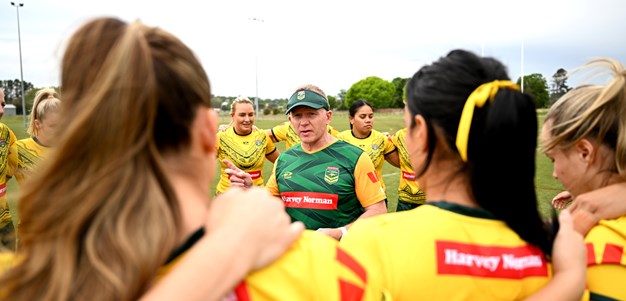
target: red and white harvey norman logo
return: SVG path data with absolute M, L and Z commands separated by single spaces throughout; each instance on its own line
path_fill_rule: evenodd
M 546 277 L 548 274 L 547 264 L 541 251 L 537 248 L 532 246 L 509 247 L 486 246 L 445 241 L 437 241 L 436 245 L 438 274 L 457 275 L 463 275 L 493 278 L 522 279 L 527 277 L 540 276 Z
M 415 181 L 416 175 L 415 177 L 415 173 L 408 172 L 402 171 L 402 178 L 407 180 L 414 181 Z
M 295 208 L 302 208 L 324 210 L 336 210 L 338 203 L 338 195 L 336 194 L 321 193 L 311 192 L 285 192 L 280 194 L 281 197 L 286 207 Z

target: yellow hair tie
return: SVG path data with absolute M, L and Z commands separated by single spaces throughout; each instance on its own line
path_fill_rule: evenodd
M 487 100 L 492 101 L 500 88 L 505 88 L 519 91 L 520 90 L 519 86 L 508 80 L 500 81 L 499 79 L 491 82 L 483 84 L 474 90 L 467 99 L 463 109 L 459 124 L 456 141 L 456 145 L 459 153 L 463 161 L 467 162 L 467 151 L 469 135 L 471 125 L 474 111 L 474 107 L 483 107 Z

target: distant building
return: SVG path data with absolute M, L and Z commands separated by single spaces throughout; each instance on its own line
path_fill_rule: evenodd
M 16 106 L 12 104 L 6 104 L 5 108 L 4 109 L 4 116 L 15 116 L 16 114 Z

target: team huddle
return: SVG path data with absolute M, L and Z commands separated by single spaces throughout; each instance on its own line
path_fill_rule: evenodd
M 8 158 L 0 168 L 1 222 L 6 226 L 5 174 L 16 175 L 23 190 L 19 200 L 19 249 L 0 253 L 0 298 L 10 300 L 563 300 L 626 300 L 626 202 L 622 199 L 626 188 L 626 68 L 609 57 L 592 61 L 586 67 L 607 69 L 613 78 L 605 85 L 584 85 L 565 94 L 549 110 L 540 130 L 533 98 L 523 92 L 508 77 L 506 68 L 499 60 L 456 49 L 416 71 L 405 86 L 404 128 L 388 136 L 374 129 L 374 108 L 365 100 L 354 101 L 349 110 L 350 130 L 339 132 L 330 126 L 334 113 L 322 88 L 303 84 L 289 94 L 285 122 L 267 130 L 255 128 L 252 101 L 242 96 L 231 103 L 231 125 L 218 129 L 218 117 L 211 107 L 211 86 L 207 74 L 191 49 L 164 29 L 108 18 L 97 18 L 83 25 L 68 42 L 61 68 L 62 95 L 51 94 L 34 103 L 31 136 L 11 149 L 9 128 L 0 123 L 0 157 Z M 554 162 L 554 175 L 568 191 L 560 197 L 571 206 L 547 223 L 538 212 L 535 185 L 535 160 L 538 147 Z M 399 169 L 398 212 L 388 212 L 382 169 L 385 160 Z M 265 180 L 262 174 L 265 158 L 274 164 L 272 174 Z M 208 186 L 217 175 L 220 179 L 215 192 Z M 284 140 L 287 148 L 281 153 L 274 144 Z M 218 159 L 222 170 L 215 171 Z

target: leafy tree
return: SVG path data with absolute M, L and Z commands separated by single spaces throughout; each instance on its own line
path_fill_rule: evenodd
M 5 99 L 7 104 L 12 104 L 16 106 L 16 110 L 17 114 L 22 114 L 22 82 L 18 79 L 13 80 L 0 80 L 0 87 L 4 89 Z M 24 93 L 25 102 L 28 102 L 29 98 L 28 91 L 35 89 L 32 83 L 24 81 Z M 30 99 L 30 105 L 26 104 L 27 112 L 31 109 L 29 109 L 32 105 L 34 94 Z
M 571 89 L 567 84 L 568 75 L 566 70 L 560 67 L 552 77 L 552 87 L 550 95 L 550 103 L 552 104 Z
M 348 109 L 345 107 L 345 103 L 347 91 L 345 89 L 341 89 L 338 95 L 337 96 L 337 102 L 339 103 L 337 107 L 335 109 L 339 110 L 343 110 Z
M 399 108 L 403 108 L 404 106 L 404 98 L 405 88 L 409 78 L 402 78 L 398 77 L 393 79 L 391 83 L 395 86 L 395 92 L 393 97 L 391 106 L 389 107 Z
M 538 73 L 528 75 L 524 76 L 524 92 L 532 96 L 535 102 L 535 106 L 538 108 L 546 108 L 549 104 L 549 98 L 548 87 L 546 79 L 542 75 Z M 519 86 L 521 83 L 521 78 L 518 78 L 517 83 Z
M 336 97 L 331 95 L 327 95 L 330 107 L 333 110 L 338 110 L 341 108 L 342 104 L 340 101 L 341 100 Z
M 352 85 L 350 89 L 347 92 L 344 104 L 347 109 L 354 101 L 361 99 L 365 100 L 371 104 L 376 108 L 384 108 L 391 107 L 396 88 L 393 84 L 385 80 L 375 76 L 370 76 Z

